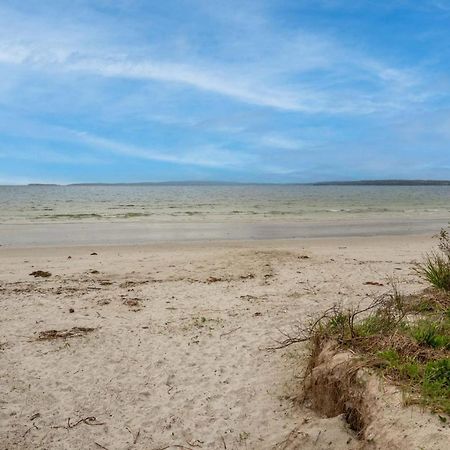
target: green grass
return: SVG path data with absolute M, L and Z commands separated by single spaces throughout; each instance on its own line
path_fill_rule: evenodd
M 380 363 L 381 370 L 389 377 L 400 382 L 409 388 L 409 391 L 414 393 L 420 396 L 420 402 L 436 411 L 440 411 L 450 415 L 450 359 L 449 357 L 434 360 L 424 363 L 412 358 L 399 354 L 395 349 L 387 349 L 377 353 Z
M 437 293 L 434 297 L 431 291 L 427 291 L 426 298 L 404 298 L 395 293 L 390 296 L 377 299 L 367 308 L 356 310 L 346 310 L 336 307 L 326 312 L 316 324 L 311 335 L 315 342 L 330 339 L 335 340 L 344 349 L 349 349 L 362 356 L 368 366 L 380 371 L 384 376 L 405 389 L 409 401 L 422 404 L 437 412 L 442 412 L 450 415 L 450 309 L 445 309 L 441 306 L 448 304 L 450 294 Z
M 408 327 L 409 334 L 421 345 L 422 345 L 438 349 L 441 348 L 446 349 L 450 349 L 450 320 L 447 316 L 438 322 L 432 318 L 422 319 L 412 326 Z
M 450 259 L 447 255 L 435 252 L 434 252 L 427 255 L 425 260 L 426 261 L 418 265 L 418 271 L 432 286 L 450 293 Z
M 423 263 L 419 263 L 416 268 L 419 274 L 433 286 L 450 293 L 450 239 L 448 231 L 442 228 L 438 236 L 439 240 L 439 244 L 437 250 L 427 254 Z

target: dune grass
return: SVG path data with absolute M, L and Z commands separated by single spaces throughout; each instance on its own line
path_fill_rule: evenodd
M 443 228 L 438 236 L 439 240 L 438 249 L 427 254 L 424 262 L 418 264 L 416 268 L 417 272 L 433 286 L 450 293 L 450 240 L 448 232 Z
M 361 358 L 365 365 L 379 371 L 381 375 L 404 388 L 408 402 L 421 404 L 430 408 L 434 411 L 450 415 L 450 309 L 442 309 L 442 298 L 438 296 L 439 302 L 433 303 L 433 298 L 428 290 L 427 305 L 429 309 L 425 312 L 417 297 L 403 297 L 396 293 L 377 298 L 368 308 L 347 310 L 337 307 L 332 308 L 317 322 L 311 333 L 311 339 L 315 346 L 321 347 L 325 341 L 333 340 L 344 350 L 352 350 Z

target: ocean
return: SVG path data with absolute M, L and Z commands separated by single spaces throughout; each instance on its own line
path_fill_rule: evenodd
M 284 221 L 289 222 L 328 219 L 383 218 L 405 218 L 450 217 L 450 186 L 317 186 L 295 185 L 233 185 L 225 186 L 118 185 L 114 186 L 0 186 L 0 224 L 47 223 L 134 222 L 166 223 L 171 222 L 207 222 L 212 223 L 235 222 L 271 222 Z

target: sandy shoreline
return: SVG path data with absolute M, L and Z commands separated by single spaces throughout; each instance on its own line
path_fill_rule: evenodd
M 418 234 L 435 234 L 440 228 L 448 225 L 448 216 L 433 216 L 369 218 L 306 220 L 291 222 L 265 220 L 257 222 L 236 221 L 224 222 L 169 222 L 165 223 L 141 222 L 85 222 L 57 223 L 0 224 L 0 246 L 7 247 L 70 246 L 95 245 L 140 245 L 158 242 L 177 243 L 188 241 L 260 240 L 295 239 L 366 236 L 400 236 Z
M 405 236 L 347 237 L 320 239 L 163 243 L 135 246 L 100 245 L 36 248 L 0 248 L 0 298 L 2 313 L 0 319 L 0 448 L 11 449 L 127 449 L 187 448 L 222 449 L 276 449 L 290 436 L 293 442 L 285 448 L 332 448 L 355 448 L 357 443 L 340 418 L 320 418 L 293 400 L 299 391 L 306 349 L 301 346 L 274 353 L 266 350 L 280 335 L 279 330 L 285 330 L 336 302 L 359 303 L 388 290 L 389 278 L 394 277 L 405 292 L 412 292 L 423 287 L 411 267 L 432 244 L 430 234 Z M 50 330 L 69 330 L 74 327 L 92 327 L 93 331 L 71 339 L 38 340 L 39 333 Z M 37 269 L 52 272 L 50 278 L 35 278 L 28 275 Z M 86 417 L 96 417 L 95 422 L 78 422 Z M 376 281 L 383 286 L 372 286 L 364 283 Z

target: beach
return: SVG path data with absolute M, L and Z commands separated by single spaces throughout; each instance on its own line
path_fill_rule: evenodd
M 450 444 L 450 127 L 449 62 L 450 0 L 410 1 L 286 1 L 0 0 L 0 450 L 449 450 Z
M 432 233 L 411 234 L 404 230 L 401 235 L 348 236 L 287 239 L 152 241 L 138 245 L 134 242 L 105 245 L 94 232 L 88 245 L 70 245 L 58 240 L 39 246 L 15 245 L 13 240 L 0 248 L 0 299 L 2 307 L 0 334 L 0 433 L 4 449 L 57 449 L 133 449 L 206 448 L 210 449 L 331 448 L 359 448 L 354 435 L 348 430 L 342 417 L 321 418 L 299 401 L 308 351 L 303 343 L 283 350 L 272 350 L 283 335 L 335 303 L 358 305 L 389 291 L 393 279 L 404 293 L 420 291 L 424 286 L 412 267 L 433 244 Z M 30 276 L 35 271 L 49 272 L 50 276 Z

